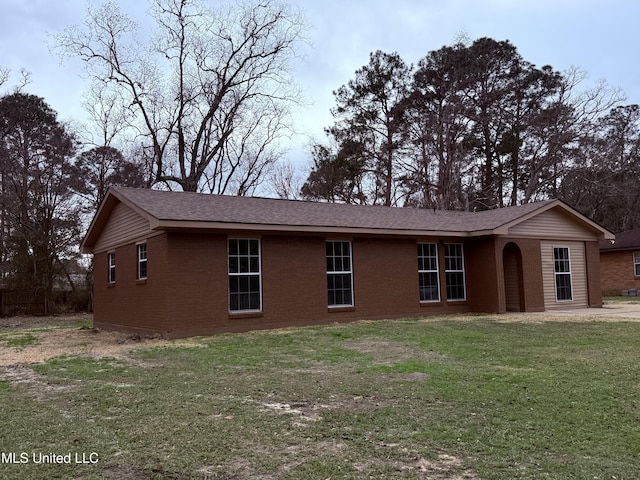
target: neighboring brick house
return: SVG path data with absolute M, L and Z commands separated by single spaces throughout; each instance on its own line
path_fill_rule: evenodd
M 602 306 L 598 240 L 614 238 L 612 234 L 561 202 L 554 200 L 476 213 L 376 206 L 363 206 L 121 188 L 111 188 L 96 215 L 82 244 L 82 252 L 94 254 L 94 325 L 99 328 L 176 337 L 287 326 L 448 313 L 477 312 L 538 311 L 556 308 Z
M 620 233 L 615 235 L 615 241 L 601 240 L 600 245 L 601 279 L 603 295 L 620 295 L 624 293 L 640 296 L 640 228 Z

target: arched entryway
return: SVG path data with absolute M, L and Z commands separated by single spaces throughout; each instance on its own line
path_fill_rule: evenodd
M 525 311 L 522 265 L 522 257 L 520 249 L 517 244 L 511 242 L 504 246 L 503 253 L 504 287 L 505 289 L 506 311 Z

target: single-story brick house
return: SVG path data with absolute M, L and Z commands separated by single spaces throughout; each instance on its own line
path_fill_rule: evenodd
M 620 295 L 624 292 L 630 292 L 640 295 L 640 228 L 616 234 L 614 242 L 604 239 L 600 241 L 601 280 L 603 295 Z
M 275 327 L 446 313 L 477 312 L 538 311 L 557 308 L 602 306 L 598 240 L 614 238 L 612 234 L 560 201 L 553 200 L 477 213 L 338 204 L 121 188 L 111 188 L 94 218 L 82 244 L 82 252 L 94 254 L 94 325 L 99 328 L 160 335 L 170 338 Z

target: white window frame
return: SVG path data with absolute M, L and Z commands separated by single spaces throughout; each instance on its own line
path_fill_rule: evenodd
M 554 246 L 553 249 L 552 255 L 554 266 L 554 284 L 556 296 L 556 302 L 560 303 L 573 301 L 573 283 L 571 263 L 571 252 L 570 247 L 566 246 Z M 557 277 L 561 275 L 565 276 L 568 275 L 569 277 L 570 298 L 566 299 L 560 299 L 559 296 Z M 558 261 L 565 261 L 565 259 L 556 259 L 556 250 L 566 250 L 567 255 L 566 262 L 568 262 L 568 271 L 564 271 L 558 272 L 556 268 Z
M 146 241 L 142 242 L 136 244 L 137 258 L 137 274 L 136 278 L 139 280 L 146 280 L 148 275 L 148 256 L 147 245 Z M 144 269 L 145 271 L 143 276 L 142 274 L 142 266 L 144 263 Z M 144 258 L 142 257 L 141 253 L 144 253 Z
M 447 293 L 447 301 L 453 301 L 451 302 L 460 301 L 467 301 L 466 292 L 466 275 L 465 268 L 464 243 L 444 243 L 445 251 L 445 274 Z M 447 277 L 447 273 L 462 273 L 462 278 L 463 298 L 450 298 L 448 290 L 449 284 Z M 460 260 L 462 265 L 462 269 L 447 269 L 447 258 L 452 257 L 447 255 L 447 246 L 459 246 L 460 250 Z M 456 254 L 455 258 L 459 257 Z
M 441 300 L 439 265 L 438 244 L 434 242 L 418 242 L 417 246 L 418 248 L 418 261 L 419 290 L 420 303 L 427 303 L 440 302 Z M 435 273 L 436 277 L 437 299 L 422 299 L 422 291 L 423 287 L 420 283 L 420 274 L 434 274 Z M 435 258 L 435 269 L 420 269 L 421 263 L 424 268 L 425 262 L 420 262 L 421 258 Z M 434 250 L 436 256 L 430 255 L 423 255 L 424 251 L 424 246 L 428 246 Z
M 633 253 L 634 273 L 635 278 L 636 277 L 640 277 L 640 251 L 636 251 L 634 252 Z
M 352 307 L 355 305 L 353 280 L 353 257 L 352 242 L 343 240 L 326 240 L 326 247 L 333 245 L 332 251 L 334 254 L 330 257 L 327 253 L 326 257 L 327 263 L 327 299 L 328 307 L 331 308 Z M 330 277 L 344 276 L 349 275 L 349 285 L 350 303 L 332 303 L 331 298 L 331 292 L 337 289 L 330 289 Z M 335 261 L 336 257 L 335 253 L 335 244 L 348 245 L 348 257 L 343 254 L 340 258 L 348 258 L 349 268 L 347 269 L 335 269 Z M 329 258 L 333 258 L 332 264 L 334 268 L 329 268 Z
M 116 254 L 115 250 L 107 253 L 107 263 L 108 267 L 107 271 L 108 275 L 108 284 L 115 284 L 116 280 Z
M 230 313 L 257 312 L 261 312 L 263 307 L 262 301 L 262 294 L 261 253 L 261 238 L 229 238 L 227 242 L 228 280 L 228 304 Z M 231 300 L 233 294 L 239 295 L 248 293 L 238 290 L 238 292 L 233 293 L 231 284 L 234 279 L 239 280 L 241 277 L 257 277 L 258 281 L 258 306 L 255 308 L 242 308 L 238 299 L 238 308 L 232 308 L 235 302 Z M 257 246 L 258 250 L 257 254 L 257 271 L 251 269 L 251 259 L 256 257 L 256 256 L 251 254 L 251 250 L 250 243 L 247 246 L 249 252 L 245 255 L 239 254 L 239 243 L 237 243 L 238 251 L 236 255 L 231 256 L 231 242 L 246 242 L 257 242 Z M 248 271 L 241 271 L 240 265 L 243 258 L 247 260 Z M 231 259 L 232 257 L 237 259 L 237 271 L 233 271 Z M 249 296 L 252 290 L 248 290 Z

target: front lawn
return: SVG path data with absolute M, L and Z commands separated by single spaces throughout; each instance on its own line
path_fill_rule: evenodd
M 462 316 L 427 320 L 410 319 L 214 336 L 160 348 L 139 349 L 119 358 L 59 357 L 37 365 L 16 365 L 0 368 L 0 443 L 2 450 L 0 478 L 159 479 L 355 479 L 372 478 L 485 479 L 637 479 L 640 458 L 640 323 L 614 322 L 536 322 L 502 322 L 500 316 Z
M 640 296 L 606 296 L 602 298 L 604 304 L 619 303 L 640 303 Z

